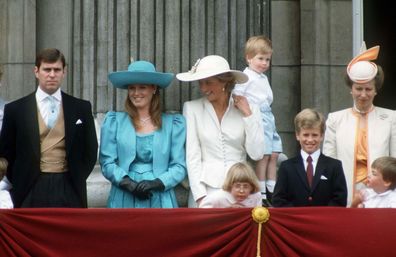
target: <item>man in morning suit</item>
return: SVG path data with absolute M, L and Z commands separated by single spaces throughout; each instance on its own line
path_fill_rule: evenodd
M 64 55 L 57 49 L 50 48 L 42 50 L 37 56 L 34 71 L 39 84 L 36 92 L 5 105 L 4 113 L 3 126 L 0 136 L 0 156 L 5 158 L 9 161 L 6 177 L 2 182 L 1 190 L 10 190 L 12 201 L 15 208 L 24 207 L 87 207 L 86 181 L 96 162 L 98 145 L 90 102 L 65 94 L 60 88 L 66 73 L 66 64 Z
M 278 177 L 272 200 L 273 207 L 291 207 L 314 206 L 346 206 L 347 200 L 347 191 L 346 182 L 341 162 L 320 153 L 320 145 L 323 139 L 325 128 L 325 122 L 322 114 L 312 109 L 303 109 L 294 119 L 295 127 L 296 137 L 300 144 L 301 148 L 300 155 L 282 162 L 278 172 Z

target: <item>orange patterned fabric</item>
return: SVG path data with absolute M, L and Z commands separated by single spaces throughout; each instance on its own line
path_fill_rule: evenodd
M 360 114 L 356 112 L 355 113 L 358 119 L 358 127 L 356 137 L 355 168 L 355 179 L 354 177 L 355 184 L 361 183 L 365 183 L 367 179 L 368 171 L 368 137 L 367 139 L 368 131 L 368 118 L 367 120 L 368 115 L 367 113 L 363 114 Z
M 356 163 L 356 176 L 355 183 L 365 182 L 366 181 L 368 172 L 367 167 L 368 156 L 367 147 L 367 129 L 365 128 L 360 128 L 358 132 L 357 137 L 358 137 L 356 141 L 357 142 Z

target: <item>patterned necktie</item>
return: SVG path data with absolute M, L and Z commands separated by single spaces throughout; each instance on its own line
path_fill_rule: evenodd
M 313 160 L 311 156 L 309 155 L 307 159 L 307 164 L 308 162 L 307 169 L 307 177 L 308 183 L 310 187 L 312 186 L 313 174 L 313 166 L 312 162 Z
M 49 112 L 47 125 L 49 128 L 53 128 L 56 122 L 57 116 L 58 116 L 58 112 L 56 106 L 56 101 L 54 96 L 48 96 L 47 98 L 49 102 Z

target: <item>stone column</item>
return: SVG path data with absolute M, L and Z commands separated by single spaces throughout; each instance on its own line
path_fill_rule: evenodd
M 1 96 L 8 101 L 14 100 L 35 90 L 35 79 L 33 71 L 36 47 L 36 0 L 1 0 L 0 5 L 0 62 L 3 66 L 4 70 L 4 74 L 0 91 Z
M 271 33 L 273 48 L 271 75 L 271 84 L 274 96 L 274 100 L 272 109 L 276 120 L 277 129 L 282 139 L 284 153 L 289 156 L 294 156 L 297 148 L 295 137 L 293 118 L 297 114 L 301 107 L 300 90 L 301 92 L 300 81 L 301 64 L 300 47 L 300 16 L 299 12 L 300 8 L 299 1 L 294 1 L 271 1 Z
M 300 26 L 301 34 L 301 109 L 308 107 L 313 107 L 326 114 L 331 111 L 340 109 L 351 105 L 350 94 L 344 82 L 343 77 L 346 66 L 352 56 L 352 1 L 320 0 L 302 0 L 300 3 L 300 10 L 301 22 Z
M 37 3 L 37 52 L 44 48 L 57 48 L 64 54 L 68 65 L 71 63 L 72 44 L 73 34 L 72 36 L 73 26 L 73 20 L 72 11 L 74 1 L 64 1 L 40 0 Z M 62 88 L 65 92 L 70 92 L 71 85 L 70 81 L 72 76 L 70 66 L 68 66 L 67 75 L 63 83 Z

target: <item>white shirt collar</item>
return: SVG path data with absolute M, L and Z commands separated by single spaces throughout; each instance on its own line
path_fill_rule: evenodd
M 253 76 L 261 77 L 265 77 L 265 74 L 261 73 L 259 73 L 255 71 L 248 67 L 246 67 L 244 71 L 245 73 L 250 74 Z
M 391 189 L 385 190 L 387 191 L 380 193 L 376 193 L 373 189 L 369 188 L 373 191 L 374 195 L 375 193 L 377 197 L 382 197 L 386 196 L 392 192 L 392 190 Z
M 320 149 L 316 150 L 314 153 L 310 154 L 306 153 L 302 148 L 300 152 L 302 157 L 305 162 L 307 158 L 310 155 L 313 160 L 314 163 L 317 163 L 318 160 L 321 152 L 320 153 Z
M 41 102 L 47 98 L 50 95 L 45 92 L 39 87 L 38 86 L 36 93 L 36 98 L 38 102 Z M 53 94 L 52 94 L 58 102 L 61 102 L 62 97 L 61 96 L 61 90 L 59 87 L 58 90 Z

